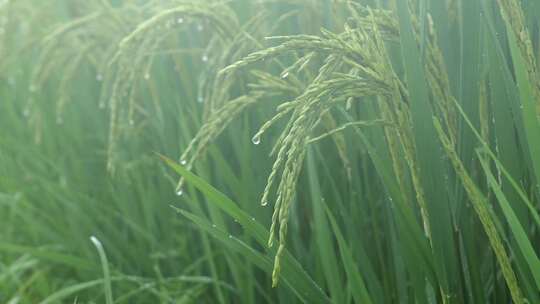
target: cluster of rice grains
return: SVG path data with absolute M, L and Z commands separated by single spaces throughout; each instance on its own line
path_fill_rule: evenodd
M 174 1 L 166 1 L 158 5 L 152 2 L 145 5 L 136 5 L 128 1 L 114 8 L 108 1 L 80 2 L 75 3 L 77 17 L 66 20 L 54 14 L 56 7 L 44 5 L 43 12 L 50 12 L 49 20 L 37 15 L 30 20 L 40 19 L 49 24 L 31 28 L 33 31 L 45 29 L 45 33 L 34 33 L 43 37 L 29 43 L 37 45 L 40 52 L 33 69 L 29 86 L 29 96 L 24 113 L 36 130 L 36 143 L 40 142 L 42 111 L 38 108 L 46 105 L 36 105 L 34 95 L 43 93 L 42 88 L 54 83 L 58 88 L 56 107 L 56 123 L 63 124 L 66 104 L 73 99 L 74 85 L 85 71 L 92 70 L 101 90 L 97 104 L 100 109 L 109 109 L 109 140 L 107 156 L 107 170 L 114 172 L 120 136 L 134 127 L 138 117 L 144 117 L 148 112 L 145 107 L 154 107 L 156 112 L 161 112 L 161 105 L 154 100 L 145 104 L 141 97 L 143 89 L 152 89 L 154 85 L 151 78 L 153 62 L 163 49 L 172 48 L 172 54 L 184 48 L 193 48 L 192 42 L 184 44 L 178 38 L 178 33 L 190 31 L 200 35 L 208 31 L 210 39 L 199 39 L 208 45 L 200 59 L 204 66 L 197 100 L 205 102 L 205 121 L 209 120 L 214 109 L 223 106 L 229 98 L 227 94 L 234 80 L 215 77 L 217 70 L 238 59 L 253 47 L 255 39 L 241 27 L 234 12 L 220 1 L 205 3 L 188 2 L 179 4 Z M 18 5 L 14 1 L 5 3 L 2 12 L 9 16 L 24 15 L 26 1 Z M 260 14 L 244 26 L 256 31 L 264 19 Z
M 161 8 L 151 17 L 137 25 L 137 27 L 120 41 L 112 59 L 108 62 L 104 77 L 106 85 L 102 93 L 101 106 L 108 100 L 110 110 L 110 117 L 108 167 L 110 171 L 114 170 L 114 160 L 115 146 L 119 133 L 119 125 L 126 122 L 132 126 L 135 122 L 135 112 L 138 107 L 136 101 L 138 88 L 137 87 L 141 80 L 149 81 L 154 53 L 165 45 L 177 31 L 184 30 L 187 23 L 198 21 L 197 31 L 203 31 L 207 26 L 209 31 L 215 34 L 209 44 L 209 50 L 219 49 L 232 43 L 234 38 L 234 33 L 238 30 L 239 26 L 234 13 L 221 4 L 218 10 L 213 5 L 195 4 L 186 4 L 165 8 Z M 201 59 L 205 64 L 209 59 L 209 54 L 205 53 Z M 209 102 L 207 106 L 215 106 L 214 102 Z M 123 106 L 122 103 L 127 103 L 127 109 Z M 201 100 L 204 96 L 198 95 Z
M 262 46 L 255 37 L 263 16 L 256 16 L 241 29 L 232 12 L 224 10 L 224 15 L 217 15 L 209 8 L 204 9 L 198 5 L 177 7 L 163 11 L 144 22 L 119 42 L 119 46 L 105 71 L 106 85 L 102 96 L 109 99 L 111 118 L 109 152 L 109 169 L 113 168 L 113 156 L 119 119 L 118 106 L 123 98 L 128 99 L 127 122 L 133 122 L 136 77 L 148 78 L 152 58 L 147 58 L 148 49 L 156 48 L 174 27 L 173 23 L 183 23 L 186 17 L 206 19 L 216 28 L 217 35 L 209 41 L 209 45 L 201 60 L 205 62 L 210 61 L 202 75 L 198 98 L 205 103 L 203 124 L 180 158 L 180 163 L 190 169 L 212 141 L 220 135 L 230 122 L 251 105 L 271 97 L 290 98 L 277 107 L 277 113 L 260 127 L 252 139 L 253 144 L 259 144 L 264 133 L 279 120 L 287 118 L 288 122 L 275 142 L 271 154 L 275 160 L 261 199 L 261 205 L 266 206 L 271 201 L 274 208 L 268 246 L 272 246 L 277 238 L 278 244 L 272 279 L 274 287 L 278 282 L 281 258 L 284 252 L 290 208 L 294 198 L 296 186 L 308 145 L 328 136 L 332 136 L 346 169 L 351 170 L 345 151 L 345 143 L 339 132 L 345 129 L 376 125 L 383 126 L 390 149 L 395 173 L 402 188 L 409 174 L 411 176 L 424 221 L 425 233 L 430 235 L 424 199 L 415 158 L 415 144 L 412 136 L 407 89 L 393 70 L 385 43 L 399 41 L 399 31 L 396 18 L 390 11 L 368 9 L 348 2 L 348 9 L 352 17 L 339 34 L 323 30 L 320 36 L 304 35 L 265 37 L 270 42 L 279 42 L 276 46 L 262 49 L 242 58 L 245 53 Z M 433 29 L 429 27 L 427 76 L 437 101 L 435 108 L 453 141 L 456 135 L 456 117 L 450 105 L 453 99 L 449 94 L 448 81 Z M 344 108 L 349 111 L 354 103 L 367 99 L 377 99 L 381 117 L 370 121 L 350 121 L 339 124 L 334 110 Z M 237 72 L 264 61 L 274 63 L 282 69 L 278 77 L 262 70 L 250 69 L 247 94 L 231 97 L 234 83 L 241 74 Z M 292 65 L 284 66 L 280 60 L 283 55 L 296 57 Z M 183 194 L 183 177 L 177 185 L 177 195 Z M 216 47 L 225 50 L 209 58 L 208 54 Z M 321 124 L 326 131 L 321 134 L 315 134 Z M 135 67 L 145 66 L 141 72 Z
M 245 105 L 265 95 L 280 93 L 292 94 L 294 98 L 279 105 L 276 114 L 260 127 L 251 140 L 258 145 L 264 133 L 279 120 L 287 118 L 287 123 L 274 144 L 271 154 L 275 160 L 261 199 L 261 205 L 265 206 L 271 202 L 274 208 L 268 246 L 272 246 L 277 238 L 279 244 L 276 255 L 272 279 L 274 287 L 278 282 L 281 265 L 280 261 L 285 249 L 287 226 L 291 204 L 294 200 L 296 185 L 306 152 L 307 145 L 331 135 L 337 138 L 335 142 L 339 152 L 344 149 L 343 142 L 339 140 L 339 132 L 347 128 L 377 125 L 384 126 L 387 141 L 391 148 L 394 170 L 399 179 L 400 186 L 405 187 L 406 175 L 411 175 L 424 221 L 425 233 L 430 235 L 424 199 L 415 158 L 415 145 L 411 131 L 410 114 L 407 89 L 393 70 L 385 43 L 399 41 L 399 31 L 396 19 L 390 11 L 369 9 L 348 3 L 348 9 L 352 17 L 344 27 L 343 32 L 338 34 L 323 30 L 320 36 L 305 35 L 266 37 L 271 42 L 278 41 L 277 45 L 253 53 L 222 70 L 218 76 L 226 77 L 238 71 L 259 62 L 273 60 L 283 70 L 278 77 L 256 70 L 250 71 L 259 82 L 247 86 L 252 89 L 250 94 L 235 100 L 214 113 L 215 118 L 208 121 L 195 138 L 188 149 L 181 158 L 181 162 L 190 168 L 194 157 L 186 162 L 186 157 L 195 147 L 206 143 L 203 139 L 222 130 L 223 123 L 230 120 L 229 114 L 241 111 Z M 451 106 L 452 98 L 449 93 L 448 80 L 431 22 L 429 30 L 427 75 L 437 101 L 437 114 L 444 123 L 452 139 L 456 137 L 456 118 Z M 370 121 L 350 121 L 337 125 L 336 109 L 350 109 L 354 103 L 375 98 L 378 102 L 381 117 Z M 278 57 L 293 55 L 296 59 L 292 65 L 284 68 Z M 350 170 L 345 154 L 341 153 L 346 170 Z M 321 124 L 327 131 L 321 134 L 315 134 Z
M 227 75 L 258 62 L 274 60 L 283 69 L 279 77 L 264 74 L 263 81 L 267 83 L 267 92 L 288 91 L 293 94 L 295 90 L 288 90 L 284 80 L 291 86 L 303 89 L 291 100 L 280 104 L 274 117 L 263 124 L 251 141 L 258 145 L 265 131 L 279 120 L 288 117 L 288 121 L 275 143 L 271 153 L 275 160 L 261 199 L 261 205 L 266 206 L 273 195 L 273 213 L 268 246 L 272 246 L 277 237 L 279 244 L 275 258 L 272 278 L 274 287 L 279 279 L 280 261 L 285 249 L 287 226 L 291 203 L 294 199 L 296 183 L 300 173 L 308 144 L 330 135 L 334 135 L 348 127 L 384 125 L 385 135 L 392 158 L 392 164 L 404 201 L 408 201 L 406 187 L 407 180 L 411 180 L 424 225 L 424 233 L 431 241 L 428 215 L 417 162 L 407 89 L 393 69 L 385 44 L 399 42 L 399 29 L 396 18 L 390 11 L 369 9 L 347 3 L 352 17 L 342 33 L 337 34 L 322 30 L 321 36 L 300 35 L 283 37 L 267 37 L 268 40 L 281 42 L 276 46 L 257 51 L 222 70 L 220 75 Z M 473 191 L 472 182 L 464 170 L 455 150 L 458 133 L 455 97 L 451 96 L 448 77 L 431 18 L 427 15 L 426 29 L 422 29 L 416 13 L 411 13 L 417 43 L 420 44 L 421 31 L 426 30 L 425 52 L 426 56 L 425 70 L 434 110 L 434 123 L 447 154 L 461 179 L 489 238 L 514 299 L 521 299 L 520 291 L 507 254 L 487 210 L 485 201 L 478 191 Z M 333 109 L 340 108 L 350 109 L 352 104 L 370 97 L 377 99 L 381 118 L 371 121 L 350 121 L 327 131 L 321 135 L 314 134 L 320 124 L 329 120 L 335 122 Z M 277 58 L 292 53 L 297 59 L 293 64 L 284 68 Z M 528 47 L 524 51 L 528 58 L 534 59 Z M 339 140 L 335 140 L 339 152 L 344 149 Z M 259 95 L 264 86 L 253 85 Z M 346 157 L 342 157 L 345 167 L 349 170 Z M 223 109 L 224 116 L 231 111 Z M 525 39 L 527 35 L 519 35 L 520 39 Z M 276 191 L 272 190 L 278 179 Z M 264 72 L 255 71 L 257 76 Z M 535 71 L 529 71 L 532 78 Z

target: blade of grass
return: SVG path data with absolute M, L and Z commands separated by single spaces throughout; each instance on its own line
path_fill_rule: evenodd
M 514 236 L 521 251 L 526 259 L 537 286 L 537 291 L 540 291 L 540 261 L 537 256 L 532 245 L 531 244 L 523 227 L 517 217 L 514 211 L 492 173 L 486 161 L 481 154 L 482 150 L 477 150 L 477 154 L 481 165 L 487 177 L 489 185 L 496 197 L 500 205 L 504 215 L 509 224 L 510 230 Z
M 333 231 L 338 243 L 339 250 L 344 266 L 346 270 L 347 276 L 350 286 L 352 290 L 353 297 L 357 303 L 364 303 L 368 304 L 373 302 L 369 294 L 360 271 L 357 267 L 349 247 L 346 242 L 343 236 L 335 219 L 326 205 L 324 205 L 327 217 L 330 222 Z
M 100 257 L 100 261 L 101 261 L 104 278 L 103 280 L 106 304 L 113 304 L 113 299 L 111 282 L 111 278 L 109 270 L 109 267 L 107 259 L 102 243 L 94 235 L 89 238 L 96 248 Z
M 269 232 L 253 218 L 239 208 L 235 202 L 234 202 L 200 178 L 165 156 L 160 156 L 160 158 L 175 171 L 186 179 L 186 181 L 202 192 L 205 197 L 213 204 L 237 221 L 244 229 L 248 233 L 254 237 L 254 238 L 261 246 L 266 247 Z M 286 273 L 294 276 L 295 283 L 295 287 L 302 291 L 298 292 L 304 296 L 309 295 L 308 300 L 313 303 L 327 303 L 329 300 L 322 290 L 310 277 L 294 257 L 290 253 L 286 252 L 283 257 L 283 269 L 288 269 Z M 274 247 L 268 251 L 275 252 Z
M 313 228 L 315 236 L 317 248 L 319 252 L 325 280 L 330 291 L 331 298 L 334 303 L 344 303 L 344 298 L 345 294 L 342 289 L 343 283 L 341 282 L 339 270 L 333 244 L 331 238 L 330 230 L 322 208 L 322 196 L 314 160 L 313 151 L 310 149 L 307 156 L 307 170 L 311 200 L 313 205 Z
M 521 101 L 521 107 L 525 134 L 527 139 L 528 147 L 532 162 L 531 166 L 533 170 L 536 183 L 535 190 L 540 195 L 540 156 L 540 127 L 536 112 L 536 102 L 533 93 L 533 87 L 536 84 L 531 84 L 528 79 L 526 63 L 518 47 L 516 38 L 509 24 L 506 24 L 507 28 L 508 40 L 510 47 L 518 87 Z
M 442 160 L 442 149 L 436 135 L 435 130 L 432 126 L 432 112 L 424 69 L 422 56 L 417 46 L 411 19 L 409 7 L 406 1 L 397 1 L 397 12 L 400 29 L 400 36 L 401 50 L 407 85 L 411 102 L 410 106 L 413 129 L 416 146 L 416 154 L 418 169 L 421 173 L 420 180 L 425 193 L 430 231 L 430 238 L 434 259 L 434 266 L 443 300 L 459 294 L 457 275 L 457 263 L 453 247 L 453 239 L 451 214 L 444 179 L 430 178 L 436 176 L 446 176 Z
M 218 240 L 224 243 L 230 248 L 236 251 L 266 272 L 271 274 L 273 266 L 271 258 L 257 251 L 239 239 L 216 227 L 215 227 L 207 221 L 199 217 L 184 210 L 179 209 L 173 206 L 175 210 L 192 221 Z M 313 293 L 309 285 L 302 284 L 302 277 L 294 268 L 284 268 L 282 276 L 287 286 L 305 303 L 328 303 L 326 296 L 320 297 L 322 290 L 318 290 L 318 292 Z

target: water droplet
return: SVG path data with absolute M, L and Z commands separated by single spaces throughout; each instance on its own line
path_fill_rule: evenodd
M 268 201 L 264 200 L 266 201 L 262 201 L 261 203 L 261 207 L 262 205 L 263 207 L 268 205 Z
M 253 221 L 255 221 L 255 218 L 253 217 L 250 219 Z
M 63 124 L 63 122 L 64 122 L 62 117 L 60 116 L 56 118 L 56 123 L 59 125 Z
M 199 32 L 204 30 L 204 26 L 202 24 L 198 24 L 197 27 L 197 29 Z
M 129 125 L 133 126 L 135 123 L 133 119 L 130 119 L 129 121 Z
M 255 145 L 259 145 L 261 141 L 260 135 L 258 134 L 256 134 L 252 139 L 252 143 Z
M 228 238 L 229 237 L 231 240 L 233 237 L 233 236 L 229 234 Z
M 30 116 L 30 112 L 29 108 L 25 108 L 23 112 L 23 116 L 25 117 L 29 117 Z
M 186 165 L 187 163 L 187 161 L 185 159 L 181 159 L 180 162 L 181 165 Z
M 286 72 L 282 74 L 281 77 L 282 78 L 284 79 L 288 77 L 289 76 L 289 72 Z
M 216 228 L 216 225 L 214 224 L 211 225 L 213 226 L 211 227 Z
M 147 73 L 144 75 L 144 79 L 146 80 L 150 79 L 150 75 L 151 74 Z
M 32 92 L 36 92 L 38 90 L 37 86 L 33 85 L 30 85 L 29 87 L 29 91 Z
M 96 80 L 99 82 L 101 82 L 103 79 L 103 75 L 101 74 L 97 74 L 96 76 Z
M 184 190 L 181 189 L 177 190 L 176 195 L 178 196 L 182 196 L 183 195 L 183 191 Z
M 208 57 L 206 54 L 204 54 L 201 59 L 202 59 L 203 62 L 207 62 L 209 58 Z
M 101 109 L 105 109 L 105 107 L 106 107 L 104 102 L 100 102 L 98 106 L 100 110 Z
M 181 17 L 180 16 L 177 20 L 178 25 L 179 24 L 182 24 L 184 21 L 185 20 Z
M 202 103 L 204 102 L 204 98 L 202 96 L 198 96 L 197 98 L 197 102 Z

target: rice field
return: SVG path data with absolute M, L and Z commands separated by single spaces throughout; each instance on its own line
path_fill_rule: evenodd
M 16 304 L 91 303 L 421 303 L 540 303 L 540 0 L 0 0 L 0 303 Z

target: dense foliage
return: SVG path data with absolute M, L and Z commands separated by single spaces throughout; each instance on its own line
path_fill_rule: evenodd
M 47 0 L 0 0 L 0 303 L 540 303 L 540 78 L 537 62 L 540 58 L 540 0 L 232 0 Z

